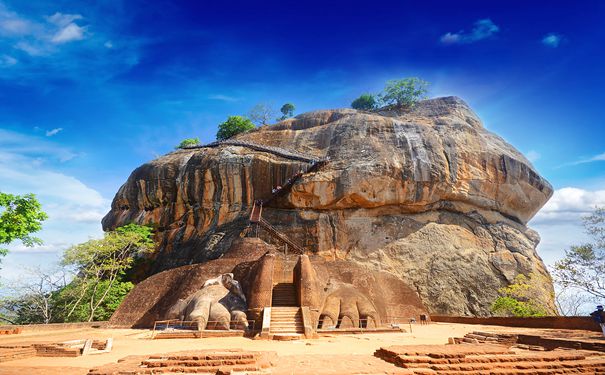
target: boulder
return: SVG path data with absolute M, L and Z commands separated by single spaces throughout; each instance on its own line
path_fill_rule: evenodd
M 283 150 L 315 160 L 327 159 L 328 163 L 312 173 L 304 173 L 290 188 L 263 208 L 263 218 L 310 253 L 334 260 L 343 259 L 368 268 L 389 272 L 414 288 L 431 313 L 487 315 L 499 288 L 510 284 L 518 273 L 549 275 L 535 249 L 540 237 L 525 225 L 552 195 L 552 188 L 524 156 L 498 136 L 485 129 L 476 114 L 459 98 L 447 97 L 422 101 L 410 110 L 386 110 L 371 113 L 349 109 L 326 110 L 311 112 L 233 138 L 231 143 L 174 151 L 136 169 L 114 197 L 111 210 L 102 221 L 105 231 L 130 222 L 156 225 L 158 248 L 150 273 L 219 258 L 229 250 L 234 240 L 245 234 L 251 207 L 256 199 L 269 200 L 273 187 L 286 185 L 288 179 L 309 168 L 309 160 L 274 151 Z M 240 146 L 236 142 L 268 148 Z M 260 238 L 270 239 L 261 231 Z

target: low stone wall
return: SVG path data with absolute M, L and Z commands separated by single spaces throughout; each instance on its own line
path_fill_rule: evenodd
M 530 328 L 543 328 L 566 329 L 577 329 L 601 332 L 600 327 L 593 321 L 591 317 L 584 317 L 580 316 L 570 317 L 556 316 L 523 318 L 513 317 L 475 317 L 453 316 L 431 315 L 430 318 L 432 322 L 440 322 L 470 324 L 493 325 Z
M 108 321 L 103 321 L 101 322 L 89 322 L 67 323 L 36 324 L 22 325 L 6 325 L 0 326 L 0 331 L 7 330 L 21 329 L 22 332 L 41 331 L 46 331 L 70 329 L 89 328 L 108 328 Z

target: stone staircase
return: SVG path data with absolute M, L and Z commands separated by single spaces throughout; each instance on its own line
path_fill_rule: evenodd
M 270 335 L 272 335 L 274 339 L 296 339 L 301 338 L 304 333 L 304 327 L 301 309 L 298 307 L 272 307 L 271 314 Z
M 278 307 L 282 306 L 293 307 L 298 306 L 297 302 L 295 284 L 293 283 L 282 282 L 274 285 L 272 295 L 272 307 Z
M 597 352 L 560 350 L 548 352 L 514 351 L 503 345 L 477 344 L 434 346 L 427 345 L 407 346 L 397 346 L 382 348 L 375 352 L 375 356 L 408 370 L 410 374 L 423 374 L 464 375 L 477 374 L 481 375 L 512 374 L 601 374 L 605 373 L 605 357 Z

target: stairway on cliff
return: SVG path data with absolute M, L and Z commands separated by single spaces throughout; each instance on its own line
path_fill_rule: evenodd
M 293 339 L 300 338 L 304 332 L 304 324 L 300 307 L 291 307 L 280 306 L 271 308 L 271 314 L 270 335 L 272 335 L 274 339 L 285 338 L 289 338 Z

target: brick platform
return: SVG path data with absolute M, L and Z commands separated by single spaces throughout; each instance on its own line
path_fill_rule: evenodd
M 13 360 L 22 359 L 28 358 L 36 356 L 36 350 L 30 345 L 19 346 L 18 344 L 14 346 L 0 346 L 0 362 L 4 362 Z
M 89 375 L 118 375 L 151 374 L 194 373 L 215 373 L 227 374 L 235 372 L 241 372 L 246 373 L 263 371 L 271 366 L 271 361 L 277 356 L 272 352 L 262 352 L 244 351 L 240 349 L 227 349 L 223 350 L 212 350 L 181 352 L 139 356 L 130 356 L 119 360 L 117 364 L 111 364 L 89 370 Z
M 542 375 L 559 374 L 600 374 L 605 373 L 605 356 L 597 352 L 560 350 L 548 352 L 541 352 L 517 350 L 513 351 L 503 345 L 477 344 L 465 345 L 427 346 L 393 346 L 379 349 L 375 354 L 379 358 L 411 371 L 410 374 L 424 374 L 462 375 L 475 374 L 482 375 L 513 374 L 538 374 Z

